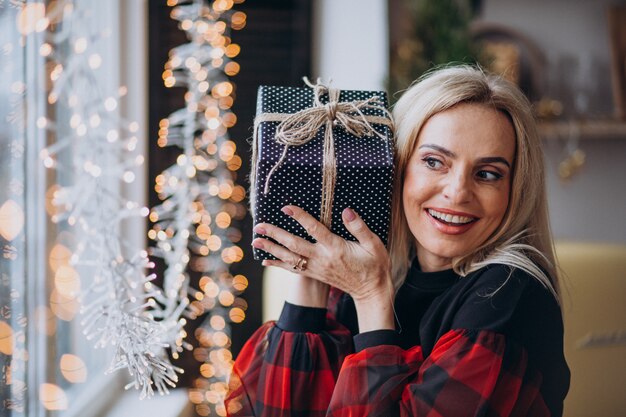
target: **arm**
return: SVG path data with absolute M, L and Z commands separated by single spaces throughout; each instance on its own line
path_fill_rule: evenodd
M 426 360 L 422 356 L 421 348 L 417 347 L 405 351 L 397 346 L 383 345 L 368 347 L 348 357 L 344 362 L 327 415 L 333 417 L 352 416 L 401 416 L 406 417 L 429 416 L 451 417 L 493 415 L 502 417 L 515 415 L 550 416 L 549 412 L 539 392 L 541 375 L 529 365 L 525 350 L 507 340 L 503 335 L 486 330 L 454 330 L 442 336 Z
M 280 261 L 264 261 L 264 265 L 278 266 L 290 271 L 300 256 L 306 256 L 310 265 L 303 274 L 294 278 L 297 282 L 278 322 L 266 324 L 246 343 L 235 364 L 231 378 L 231 391 L 225 403 L 230 416 L 271 416 L 303 411 L 308 416 L 324 416 L 328 408 L 338 374 L 345 357 L 353 351 L 351 333 L 331 318 L 325 321 L 326 305 L 330 285 L 349 291 L 355 301 L 361 330 L 393 329 L 392 303 L 388 256 L 383 244 L 353 212 L 343 214 L 347 227 L 361 242 L 348 242 L 334 235 L 301 209 L 293 208 L 284 212 L 304 223 L 307 230 L 319 243 L 314 245 L 273 226 L 265 224 L 257 225 L 255 232 L 274 238 L 285 246 L 277 245 L 268 239 L 255 239 L 253 245 L 275 255 Z
M 266 323 L 249 339 L 239 354 L 232 371 L 230 382 L 230 390 L 225 405 L 230 416 L 281 416 L 304 411 L 311 416 L 325 416 L 339 371 L 344 358 L 353 351 L 351 333 L 327 313 L 325 308 L 305 307 L 286 303 L 278 321 Z
M 294 283 L 290 288 L 287 294 L 286 301 L 292 304 L 302 306 L 324 308 L 327 306 L 330 287 L 328 285 L 316 280 L 300 275 L 296 275 L 293 277 Z
M 450 293 L 445 302 L 452 321 L 444 329 L 451 329 L 437 339 L 430 353 L 423 359 L 420 346 L 404 351 L 393 339 L 383 340 L 381 335 L 364 338 L 367 334 L 355 335 L 355 353 L 346 358 L 337 383 L 328 416 L 432 416 L 449 417 L 485 415 L 492 416 L 561 416 L 562 403 L 567 391 L 569 376 L 562 349 L 563 332 L 558 304 L 551 294 L 532 277 L 518 270 L 511 272 L 509 268 L 501 265 L 495 265 L 465 278 L 457 292 Z

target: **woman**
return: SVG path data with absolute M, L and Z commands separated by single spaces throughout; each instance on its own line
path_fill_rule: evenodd
M 316 241 L 315 245 L 269 224 L 257 224 L 255 231 L 278 241 L 283 247 L 267 239 L 256 239 L 252 244 L 279 258 L 263 264 L 301 272 L 296 293 L 286 302 L 279 321 L 265 324 L 245 345 L 235 364 L 227 407 L 231 415 L 280 416 L 475 416 L 562 416 L 563 400 L 569 387 L 569 371 L 563 355 L 563 329 L 547 208 L 540 141 L 528 101 L 518 89 L 502 79 L 468 66 L 434 70 L 405 92 L 394 108 L 397 146 L 391 238 L 389 252 L 352 209 L 344 209 L 343 222 L 358 241 L 349 242 L 339 238 L 298 207 L 287 206 L 282 211 L 297 220 Z

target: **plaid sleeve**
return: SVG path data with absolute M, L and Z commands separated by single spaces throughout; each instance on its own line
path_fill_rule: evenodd
M 326 309 L 296 306 L 286 303 L 278 322 L 270 322 L 261 327 L 246 343 L 235 362 L 230 381 L 230 391 L 225 403 L 229 416 L 255 416 L 259 417 L 290 416 L 325 417 L 342 363 L 346 356 L 353 352 L 352 336 L 348 330 L 326 313 Z
M 446 417 L 469 416 L 530 416 L 541 417 L 550 415 L 539 391 L 542 376 L 528 364 L 525 350 L 509 341 L 501 334 L 485 330 L 453 330 L 441 337 L 430 355 L 424 361 L 420 347 L 404 350 L 396 346 L 382 346 L 370 347 L 349 356 L 345 359 L 331 402 L 328 415 L 333 417 L 380 416 L 427 416 Z

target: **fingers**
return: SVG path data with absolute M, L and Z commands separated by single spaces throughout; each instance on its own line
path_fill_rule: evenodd
M 280 260 L 263 260 L 262 265 L 265 266 L 269 266 L 281 268 L 288 271 L 288 272 L 300 274 L 304 273 L 293 266 L 297 264 L 295 263 L 284 262 Z
M 260 223 L 253 228 L 254 232 L 269 237 L 273 239 L 291 251 L 303 256 L 310 257 L 313 251 L 313 244 L 278 227 L 265 223 Z
M 300 258 L 300 255 L 292 252 L 288 249 L 278 244 L 266 239 L 261 238 L 253 239 L 252 245 L 257 248 L 269 253 L 279 259 L 283 263 L 292 265 L 297 265 Z
M 296 295 L 292 293 L 290 297 L 297 297 L 292 300 L 298 301 L 294 304 L 316 307 L 325 307 L 327 303 L 327 298 L 328 294 L 325 286 L 331 285 L 327 278 L 327 274 L 321 274 L 315 270 L 315 265 L 310 265 L 310 262 L 306 264 L 304 269 L 297 268 L 297 261 L 294 263 L 285 262 L 280 260 L 263 260 L 262 265 L 266 267 L 273 267 L 280 268 L 290 273 L 299 275 L 301 278 L 305 278 L 305 281 L 300 281 L 299 288 Z
M 368 227 L 358 214 L 356 214 L 351 208 L 346 208 L 342 213 L 342 219 L 347 230 L 363 245 L 370 246 L 374 245 L 380 240 Z
M 318 242 L 323 243 L 327 243 L 333 238 L 333 234 L 325 226 L 312 216 L 297 206 L 290 205 L 282 208 L 281 211 L 291 217 L 303 226 L 307 233 L 311 236 Z

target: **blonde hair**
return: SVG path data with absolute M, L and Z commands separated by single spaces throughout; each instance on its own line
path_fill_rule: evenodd
M 548 216 L 543 157 L 540 140 L 530 103 L 516 86 L 498 76 L 485 73 L 481 68 L 465 65 L 438 68 L 424 75 L 404 93 L 393 109 L 393 114 L 396 126 L 396 145 L 394 189 L 389 247 L 392 264 L 392 273 L 395 289 L 399 288 L 405 279 L 412 256 L 415 252 L 414 238 L 409 229 L 403 207 L 402 192 L 407 164 L 416 146 L 419 132 L 429 118 L 460 103 L 476 103 L 490 106 L 508 116 L 514 128 L 516 139 L 516 147 L 508 207 L 501 223 L 486 241 L 472 252 L 452 260 L 452 267 L 459 275 L 464 276 L 489 264 L 503 264 L 523 270 L 537 279 L 559 299 L 554 250 Z

